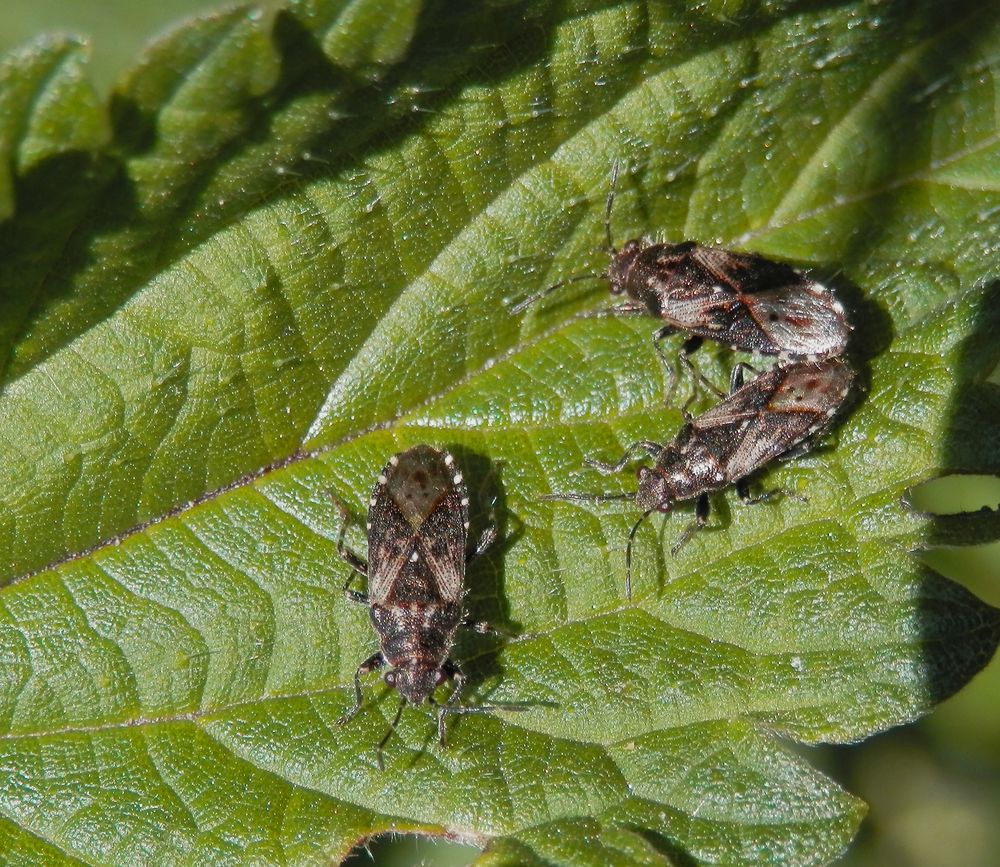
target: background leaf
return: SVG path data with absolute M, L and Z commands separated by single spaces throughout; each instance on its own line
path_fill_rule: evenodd
M 999 639 L 996 613 L 906 552 L 991 538 L 996 522 L 937 521 L 902 502 L 911 486 L 944 471 L 997 472 L 996 301 L 996 13 L 977 4 L 709 3 L 690 11 L 665 4 L 395 4 L 388 29 L 384 3 L 301 3 L 262 14 L 239 8 L 182 28 L 152 48 L 101 109 L 81 72 L 84 59 L 73 41 L 35 43 L 0 70 L 7 223 L 0 226 L 4 375 L 0 409 L 3 566 L 0 827 L 7 849 L 26 862 L 325 861 L 381 829 L 443 833 L 487 847 L 484 863 L 824 863 L 847 845 L 862 805 L 776 742 L 775 733 L 806 742 L 856 740 L 925 712 L 984 665 Z M 637 541 L 636 600 L 624 601 L 622 545 L 634 512 L 538 501 L 551 490 L 603 490 L 608 480 L 582 468 L 585 455 L 613 456 L 636 437 L 671 436 L 681 420 L 649 341 L 653 322 L 577 318 L 579 310 L 608 305 L 603 287 L 564 292 L 517 318 L 506 305 L 565 275 L 603 267 L 603 200 L 613 159 L 627 164 L 613 219 L 618 239 L 649 231 L 752 248 L 828 274 L 851 309 L 864 389 L 829 448 L 769 472 L 766 483 L 802 489 L 810 498 L 744 510 L 719 497 L 714 526 L 672 559 L 668 550 L 685 516 L 645 526 Z M 372 684 L 364 713 L 339 728 L 354 667 L 374 649 L 365 613 L 344 602 L 331 490 L 361 514 L 376 472 L 391 452 L 423 440 L 452 447 L 470 481 L 480 526 L 495 501 L 504 541 L 470 575 L 469 610 L 519 635 L 510 642 L 464 636 L 455 651 L 472 674 L 471 700 L 539 701 L 530 713 L 458 720 L 442 752 L 427 714 L 408 710 L 380 774 L 371 752 L 395 706 Z M 720 383 L 733 358 L 708 348 L 698 363 Z

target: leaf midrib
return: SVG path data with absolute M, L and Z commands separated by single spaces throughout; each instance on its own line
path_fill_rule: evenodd
M 260 704 L 328 696 L 350 689 L 350 682 L 285 693 L 262 694 L 252 698 L 189 711 L 149 716 L 140 716 L 88 725 L 73 725 L 51 729 L 0 733 L 0 741 L 52 737 L 76 734 L 91 734 L 137 727 L 184 722 L 198 723 L 203 720 L 222 718 L 240 708 L 256 707 Z M 662 599 L 662 593 L 656 592 L 634 596 L 632 602 L 624 601 L 618 605 L 513 637 L 504 643 L 503 648 L 491 647 L 465 654 L 462 661 L 469 662 L 496 655 L 501 649 L 550 637 L 566 629 L 615 617 L 639 612 L 658 621 L 676 632 L 692 635 L 716 645 L 725 645 L 754 658 L 777 658 L 788 654 L 778 649 L 765 647 L 756 649 L 731 639 L 724 639 L 692 629 L 689 623 L 670 619 L 643 606 L 644 599 L 656 603 Z M 828 653 L 863 651 L 866 645 L 856 638 L 842 645 L 830 644 L 820 648 L 799 647 L 795 653 L 823 652 Z M 876 642 L 870 646 L 880 649 L 920 645 L 919 638 L 912 641 Z M 709 565 L 731 559 L 744 550 L 756 548 L 757 544 L 751 544 L 709 561 Z M 728 719 L 724 717 L 692 718 L 672 727 Z M 821 518 L 814 521 L 795 524 L 795 530 L 814 524 L 829 524 L 829 518 Z M 631 733 L 621 738 L 622 743 L 663 727 Z M 801 704 L 794 703 L 787 706 L 777 705 L 766 708 L 787 710 L 801 708 Z M 695 575 L 697 570 L 692 569 L 673 577 L 674 581 Z M 585 741 L 598 746 L 618 742 Z M 887 602 L 905 602 L 905 596 Z M 558 737 L 536 729 L 528 729 L 549 736 Z M 744 719 L 754 721 L 752 711 Z M 987 623 L 982 629 L 992 628 Z

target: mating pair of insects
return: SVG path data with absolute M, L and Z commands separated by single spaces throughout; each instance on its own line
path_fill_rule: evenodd
M 631 597 L 631 547 L 640 524 L 655 511 L 668 513 L 679 500 L 696 499 L 696 517 L 674 545 L 674 553 L 708 520 L 709 493 L 734 484 L 744 503 L 769 499 L 776 491 L 752 498 L 746 478 L 776 457 L 804 451 L 846 401 L 855 374 L 842 358 L 850 329 L 842 307 L 830 290 L 786 265 L 755 256 L 702 247 L 693 243 L 657 244 L 632 240 L 616 251 L 611 240 L 610 217 L 614 193 L 614 180 L 604 216 L 611 262 L 606 273 L 612 293 L 630 296 L 614 313 L 648 312 L 666 323 L 653 335 L 657 352 L 665 335 L 678 330 L 690 335 L 680 358 L 697 382 L 713 387 L 696 372 L 688 357 L 699 339 L 714 338 L 733 348 L 779 357 L 779 364 L 744 384 L 746 364 L 735 366 L 728 396 L 706 413 L 688 420 L 671 443 L 637 442 L 615 463 L 587 462 L 605 473 L 619 472 L 636 453 L 646 452 L 655 465 L 639 467 L 636 503 L 642 514 L 630 531 L 626 551 L 626 592 Z M 445 715 L 528 709 L 521 704 L 467 706 L 459 704 L 465 677 L 450 655 L 457 630 L 464 626 L 487 632 L 488 627 L 468 621 L 463 607 L 465 566 L 494 540 L 494 530 L 487 530 L 472 551 L 468 549 L 469 499 L 462 475 L 451 455 L 424 445 L 392 457 L 378 478 L 368 506 L 368 562 L 345 548 L 343 527 L 337 545 L 342 557 L 368 580 L 367 595 L 344 586 L 347 597 L 367 605 L 381 647 L 354 673 L 355 705 L 339 722 L 350 721 L 362 707 L 361 676 L 389 664 L 385 682 L 399 692 L 402 701 L 376 752 L 378 764 L 406 704 L 428 701 L 437 706 L 438 736 L 443 745 Z M 547 498 L 591 501 L 623 498 L 627 495 L 555 494 Z M 433 692 L 447 679 L 455 684 L 446 703 L 436 703 Z M 513 307 L 516 313 L 569 281 L 563 281 Z

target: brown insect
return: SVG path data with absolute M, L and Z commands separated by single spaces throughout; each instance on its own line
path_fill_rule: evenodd
M 630 530 L 626 552 L 626 593 L 631 598 L 631 549 L 639 525 L 654 512 L 669 513 L 678 501 L 696 498 L 695 520 L 684 529 L 673 548 L 674 555 L 707 522 L 710 506 L 709 493 L 734 484 L 743 503 L 757 503 L 787 492 L 776 490 L 752 497 L 746 478 L 778 456 L 807 452 L 811 439 L 824 429 L 847 399 L 855 375 L 846 361 L 834 358 L 815 362 L 797 362 L 772 368 L 744 384 L 745 364 L 734 368 L 729 396 L 704 414 L 688 420 L 671 443 L 664 445 L 650 440 L 632 444 L 614 465 L 588 459 L 587 464 L 607 474 L 618 472 L 638 453 L 646 452 L 655 464 L 638 468 L 638 490 L 633 497 L 642 514 Z M 628 494 L 552 494 L 545 499 L 591 501 L 631 498 Z
M 383 678 L 402 697 L 395 717 L 376 749 L 377 764 L 382 768 L 382 755 L 407 703 L 420 704 L 426 700 L 437 707 L 438 736 L 443 747 L 445 740 L 444 715 L 479 713 L 495 710 L 526 710 L 523 705 L 465 706 L 458 704 L 465 681 L 462 669 L 449 657 L 459 626 L 483 632 L 492 631 L 486 624 L 469 622 L 463 608 L 466 563 L 484 551 L 495 540 L 495 527 L 488 527 L 473 550 L 466 551 L 470 503 L 463 477 L 451 454 L 423 444 L 390 458 L 373 488 L 368 511 L 368 563 L 344 546 L 345 521 L 338 542 L 338 551 L 346 562 L 368 579 L 368 594 L 350 589 L 350 577 L 343 590 L 349 599 L 369 606 L 370 617 L 381 647 L 358 667 L 354 677 L 355 705 L 338 722 L 345 725 L 362 707 L 361 677 L 388 664 L 391 668 Z M 436 704 L 432 693 L 447 679 L 455 685 L 445 704 Z
M 629 296 L 627 300 L 604 312 L 618 314 L 647 313 L 665 322 L 653 335 L 654 347 L 662 357 L 660 342 L 673 331 L 689 334 L 679 357 L 695 379 L 716 391 L 693 367 L 688 357 L 706 337 L 732 348 L 787 360 L 818 360 L 843 354 L 851 331 L 843 308 L 831 289 L 787 265 L 758 255 L 703 246 L 691 241 L 673 244 L 636 239 L 627 241 L 619 251 L 613 244 L 610 221 L 619 168 L 616 162 L 606 206 L 605 231 L 611 261 L 605 273 L 580 275 L 557 283 L 515 304 L 511 309 L 515 314 L 568 283 L 603 277 L 609 280 L 611 294 Z

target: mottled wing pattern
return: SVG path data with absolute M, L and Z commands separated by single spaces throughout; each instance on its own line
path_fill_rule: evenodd
M 700 436 L 724 462 L 729 480 L 738 480 L 758 469 L 823 428 L 845 401 L 853 381 L 853 370 L 841 359 L 829 359 L 818 363 L 802 362 L 773 368 L 739 389 L 718 405 L 693 422 Z
M 372 493 L 368 515 L 368 593 L 371 603 L 384 604 L 407 567 L 413 548 L 414 534 L 412 526 L 388 491 L 386 481 L 394 468 L 388 463 L 380 475 Z
M 691 425 L 697 437 L 715 457 L 730 481 L 742 476 L 735 468 L 743 463 L 738 459 L 734 462 L 734 456 L 745 450 L 747 441 L 764 432 L 759 430 L 760 419 L 781 377 L 777 367 L 755 378 L 709 410 L 692 421 Z
M 774 354 L 767 335 L 747 312 L 740 289 L 754 276 L 750 266 L 755 257 L 694 245 L 687 246 L 681 255 L 675 254 L 673 245 L 659 245 L 647 251 L 662 280 L 659 291 L 652 296 L 658 299 L 659 309 L 654 312 L 669 324 L 690 334 L 711 339 L 736 348 Z
M 843 309 L 831 291 L 787 265 L 752 254 L 739 253 L 698 246 L 691 254 L 692 263 L 701 269 L 704 286 L 715 290 L 717 297 L 702 322 L 685 326 L 689 331 L 741 349 L 796 358 L 822 358 L 842 353 L 846 346 L 849 329 Z
M 659 310 L 653 311 L 671 325 L 690 333 L 717 339 L 730 328 L 729 322 L 740 306 L 739 298 L 729 285 L 721 282 L 708 272 L 700 257 L 704 249 L 689 243 L 681 245 L 657 244 L 643 251 L 642 256 L 655 271 L 660 289 L 654 295 L 659 304 Z
M 783 380 L 769 402 L 769 408 L 773 411 L 810 411 L 829 417 L 835 414 L 846 398 L 854 381 L 854 371 L 844 359 L 834 358 L 812 363 L 802 362 L 783 367 L 785 374 Z
M 418 446 L 391 458 L 379 477 L 372 494 L 369 511 L 369 596 L 372 602 L 407 601 L 414 602 L 455 601 L 461 598 L 464 579 L 465 551 L 468 522 L 468 499 L 464 482 L 451 455 L 428 446 Z
M 419 539 L 420 554 L 434 583 L 441 600 L 447 602 L 459 601 L 463 594 L 466 556 L 467 522 L 467 508 L 468 500 L 464 483 L 460 481 L 443 494 L 436 509 L 426 517 Z M 460 473 L 455 472 L 453 477 L 461 479 Z
M 830 290 L 820 284 L 799 275 L 799 285 L 745 294 L 743 299 L 747 312 L 774 348 L 789 357 L 821 358 L 842 354 L 846 348 L 849 330 L 843 309 Z

